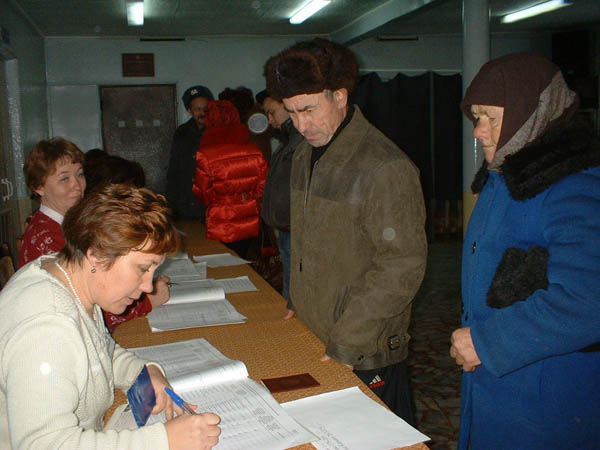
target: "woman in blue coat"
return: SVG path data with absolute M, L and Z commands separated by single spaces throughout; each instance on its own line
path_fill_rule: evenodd
M 467 90 L 462 105 L 463 111 L 474 123 L 474 136 L 482 142 L 486 160 L 473 181 L 473 191 L 480 194 L 466 232 L 462 262 L 462 327 L 453 333 L 450 354 L 463 369 L 459 449 L 600 449 L 600 146 L 590 126 L 575 114 L 578 104 L 577 96 L 567 86 L 558 68 L 546 59 L 533 54 L 519 53 L 493 60 L 484 65 Z

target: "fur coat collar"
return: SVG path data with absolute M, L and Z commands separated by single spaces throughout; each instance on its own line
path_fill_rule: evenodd
M 551 129 L 532 145 L 524 148 L 512 155 L 507 156 L 499 170 L 504 176 L 507 187 L 512 198 L 516 200 L 527 200 L 539 194 L 558 181 L 572 174 L 600 165 L 600 143 L 595 137 L 590 125 L 584 120 L 580 118 L 574 118 L 563 125 Z M 475 176 L 471 188 L 474 194 L 481 192 L 488 178 L 488 165 L 486 160 Z

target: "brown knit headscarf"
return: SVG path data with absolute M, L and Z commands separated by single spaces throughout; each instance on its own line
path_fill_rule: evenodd
M 489 169 L 498 170 L 507 155 L 514 154 L 522 148 L 533 143 L 549 129 L 572 116 L 576 111 L 578 104 L 577 95 L 567 87 L 559 68 L 542 56 L 528 53 L 514 53 L 488 62 L 484 64 L 467 89 L 461 107 L 465 115 L 475 124 L 475 120 L 471 112 L 471 105 L 486 105 L 503 107 L 504 111 L 502 127 L 496 152 Z

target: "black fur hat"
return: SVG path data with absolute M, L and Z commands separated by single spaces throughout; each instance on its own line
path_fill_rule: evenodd
M 333 91 L 344 88 L 351 94 L 358 79 L 358 64 L 354 53 L 344 46 L 321 38 L 316 38 L 309 41 L 300 42 L 290 47 L 267 61 L 264 67 L 264 74 L 268 91 L 273 98 L 277 100 L 293 97 L 297 95 L 319 93 L 325 90 Z

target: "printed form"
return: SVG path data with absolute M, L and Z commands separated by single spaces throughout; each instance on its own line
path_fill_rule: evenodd
M 229 359 L 222 354 L 204 338 L 170 344 L 129 349 L 138 356 L 159 363 L 165 371 L 168 379 L 175 391 L 188 403 L 198 405 L 197 411 L 215 413 L 221 417 L 221 435 L 216 450 L 281 450 L 314 440 L 315 436 L 294 420 L 271 395 L 268 390 L 248 377 L 247 369 L 242 362 Z M 106 428 L 118 430 L 137 428 L 131 411 L 125 411 L 125 405 L 121 405 L 115 412 Z M 164 414 L 150 416 L 147 425 L 158 422 L 165 422 Z

